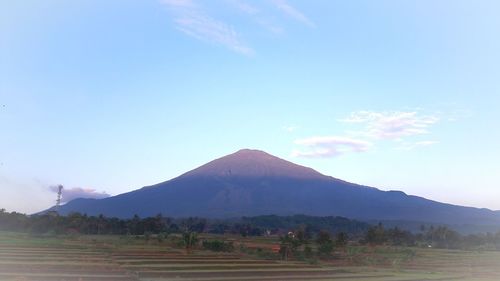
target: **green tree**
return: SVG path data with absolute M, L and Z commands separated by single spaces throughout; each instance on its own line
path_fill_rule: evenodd
M 459 248 L 461 238 L 460 234 L 450 229 L 445 226 L 440 226 L 436 228 L 430 228 L 426 236 L 431 245 L 435 247 L 442 248 Z
M 279 251 L 283 260 L 287 261 L 289 258 L 297 249 L 300 245 L 299 241 L 296 237 L 294 233 L 290 232 L 288 234 L 280 237 L 280 249 Z
M 195 246 L 198 241 L 197 233 L 192 231 L 187 231 L 183 233 L 182 238 L 185 248 L 187 253 L 190 253 L 191 249 Z
M 301 245 L 308 244 L 311 237 L 309 231 L 308 231 L 306 226 L 302 225 L 295 231 L 295 236 L 298 241 Z
M 348 237 L 347 233 L 343 232 L 341 232 L 336 235 L 335 245 L 338 247 L 343 248 L 347 246 L 348 241 Z
M 316 241 L 318 248 L 318 254 L 322 256 L 329 256 L 333 250 L 334 248 L 334 242 L 332 241 L 330 233 L 323 230 L 319 232 L 317 236 Z
M 365 236 L 365 242 L 366 242 L 372 245 L 377 245 L 385 243 L 387 239 L 384 227 L 380 222 L 377 226 L 370 227 L 366 233 Z

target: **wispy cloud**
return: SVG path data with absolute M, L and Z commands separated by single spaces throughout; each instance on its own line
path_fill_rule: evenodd
M 435 140 L 417 140 L 425 135 L 430 135 L 430 127 L 440 121 L 440 118 L 435 115 L 426 115 L 419 113 L 421 111 L 385 111 L 381 112 L 371 111 L 357 111 L 352 113 L 346 118 L 340 119 L 337 121 L 354 127 L 353 130 L 349 130 L 341 135 L 350 137 L 333 136 L 313 137 L 296 140 L 294 144 L 303 146 L 303 149 L 297 150 L 293 150 L 292 156 L 299 157 L 322 158 L 329 157 L 333 157 L 351 152 L 365 152 L 377 144 L 389 141 L 396 145 L 395 149 L 400 150 L 411 150 L 420 147 L 433 145 L 439 142 Z
M 251 55 L 255 52 L 243 42 L 240 35 L 229 25 L 210 16 L 201 6 L 194 2 L 189 0 L 162 0 L 161 2 L 170 9 L 173 14 L 175 24 L 177 29 L 192 37 L 202 41 L 218 44 L 226 47 L 235 52 L 245 55 Z
M 315 24 L 299 10 L 292 6 L 285 0 L 271 0 L 271 3 L 273 3 L 275 7 L 291 18 L 292 18 L 310 27 L 315 27 Z
M 108 193 L 104 192 L 99 192 L 94 189 L 89 188 L 84 188 L 76 187 L 72 188 L 67 189 L 67 188 L 63 189 L 61 202 L 66 203 L 74 199 L 81 198 L 86 198 L 101 199 L 106 198 L 111 196 Z M 54 192 L 58 192 L 58 187 L 56 186 L 50 186 L 49 189 Z
M 158 0 L 170 11 L 175 28 L 187 35 L 201 41 L 223 46 L 235 52 L 249 56 L 255 53 L 252 47 L 248 46 L 242 36 L 232 24 L 213 16 L 204 5 L 214 4 L 208 1 L 186 0 Z M 310 27 L 315 27 L 314 23 L 300 11 L 291 5 L 285 0 L 268 0 L 268 5 L 256 4 L 256 2 L 241 0 L 224 0 L 227 5 L 240 12 L 243 16 L 250 18 L 253 23 L 274 34 L 279 35 L 285 33 L 284 23 L 275 20 L 282 17 L 276 17 L 275 14 L 280 12 L 286 16 L 286 18 L 297 21 Z
M 318 158 L 333 157 L 341 155 L 348 152 L 363 152 L 368 150 L 373 145 L 370 142 L 362 140 L 336 136 L 322 136 L 320 137 L 313 137 L 302 139 L 296 140 L 295 144 L 304 146 L 306 150 L 295 150 L 291 153 L 293 157 L 301 157 Z
M 429 127 L 438 122 L 440 118 L 430 115 L 420 115 L 417 111 L 405 112 L 400 111 L 390 112 L 358 111 L 359 112 L 354 112 L 347 118 L 339 120 L 348 123 L 364 124 L 364 130 L 356 133 L 362 136 L 379 139 L 400 139 L 404 137 L 426 134 L 429 133 Z
M 252 5 L 247 2 L 240 0 L 225 0 L 229 3 L 243 12 L 250 15 L 255 15 L 259 13 L 260 12 L 259 9 Z
M 282 34 L 284 31 L 283 27 L 282 27 L 276 23 L 262 12 L 262 10 L 253 5 L 248 2 L 241 0 L 226 0 L 227 2 L 241 12 L 247 15 L 256 23 L 268 31 L 275 34 Z
M 412 150 L 419 147 L 431 146 L 432 145 L 437 144 L 440 142 L 431 140 L 427 140 L 425 141 L 420 141 L 412 143 L 404 143 L 397 147 L 395 148 L 398 150 Z
M 293 132 L 299 129 L 299 126 L 291 125 L 289 126 L 284 126 L 283 129 L 284 130 L 291 133 L 292 132 Z

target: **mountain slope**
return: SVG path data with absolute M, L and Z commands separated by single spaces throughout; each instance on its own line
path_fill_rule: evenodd
M 75 211 L 96 215 L 101 213 L 109 216 L 130 217 L 137 213 L 141 217 L 154 215 L 161 213 L 167 216 L 182 217 L 189 216 L 212 217 L 236 217 L 274 214 L 279 215 L 303 214 L 320 216 L 331 215 L 367 220 L 405 220 L 455 224 L 500 224 L 500 214 L 491 210 L 457 206 L 437 202 L 414 196 L 410 196 L 398 191 L 382 191 L 375 188 L 353 184 L 321 174 L 315 170 L 288 162 L 261 151 L 253 150 L 242 150 L 213 161 L 169 181 L 105 199 L 76 199 L 59 208 L 61 213 L 65 214 Z

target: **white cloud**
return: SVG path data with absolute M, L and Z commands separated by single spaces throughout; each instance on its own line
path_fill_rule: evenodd
M 290 133 L 295 131 L 299 129 L 299 127 L 294 125 L 290 125 L 292 126 L 284 126 L 283 129 L 288 132 L 290 132 Z
M 174 16 L 174 21 L 177 29 L 199 40 L 215 43 L 226 47 L 235 52 L 246 55 L 251 55 L 255 52 L 251 48 L 245 45 L 239 35 L 231 26 L 208 15 L 204 9 L 192 1 L 188 0 L 163 0 L 162 3 L 168 7 L 172 12 Z
M 430 134 L 429 128 L 441 119 L 434 115 L 423 115 L 416 111 L 387 111 L 383 112 L 367 111 L 352 112 L 348 118 L 337 120 L 353 126 L 357 126 L 356 130 L 345 132 L 349 137 L 330 136 L 322 137 L 313 137 L 304 139 L 296 140 L 294 144 L 303 146 L 307 148 L 306 150 L 293 150 L 292 156 L 299 157 L 332 157 L 351 152 L 362 152 L 367 151 L 374 145 L 387 140 L 396 141 L 398 150 L 410 150 L 415 148 L 433 145 L 439 142 L 434 140 L 415 141 L 410 139 L 420 136 Z
M 427 141 L 420 141 L 415 143 L 415 145 L 420 146 L 427 146 L 439 143 L 438 141 L 433 141 L 429 140 Z
M 415 111 L 407 112 L 398 111 L 392 112 L 359 111 L 352 113 L 348 118 L 340 120 L 344 122 L 362 124 L 365 126 L 364 131 L 355 133 L 358 135 L 378 139 L 400 139 L 404 137 L 427 134 L 429 133 L 428 128 L 439 121 L 439 118 L 435 116 L 429 115 L 422 116 Z
M 293 157 L 304 157 L 315 158 L 334 157 L 349 152 L 361 152 L 368 151 L 372 144 L 370 142 L 362 140 L 336 136 L 323 136 L 319 137 L 313 137 L 302 139 L 296 140 L 294 144 L 301 145 L 307 147 L 306 151 L 302 150 L 295 150 L 291 153 Z
M 161 3 L 168 8 L 171 13 L 176 29 L 191 37 L 195 38 L 201 41 L 208 42 L 223 46 L 235 52 L 245 55 L 254 55 L 254 50 L 244 42 L 241 35 L 237 32 L 233 26 L 225 22 L 210 15 L 203 5 L 211 2 L 189 0 L 160 0 Z M 264 7 L 258 5 L 254 2 L 241 0 L 225 0 L 225 3 L 231 6 L 248 17 L 256 24 L 260 26 L 269 32 L 278 35 L 283 34 L 285 30 L 281 23 L 276 22 L 276 17 Z M 287 18 L 300 22 L 310 27 L 314 27 L 316 25 L 300 11 L 291 5 L 285 0 L 269 0 L 272 5 L 280 12 L 286 15 Z
M 288 16 L 310 27 L 315 27 L 315 24 L 301 12 L 292 6 L 285 0 L 271 0 L 271 1 L 275 6 L 277 8 Z
M 425 141 L 420 141 L 412 143 L 404 143 L 395 149 L 400 150 L 412 150 L 419 147 L 431 146 L 432 145 L 437 144 L 440 142 L 431 140 L 427 140 Z
M 197 6 L 190 0 L 162 0 L 161 2 L 164 4 L 169 5 L 175 7 L 184 7 L 191 8 Z
M 103 192 L 98 192 L 94 189 L 88 188 L 84 188 L 77 187 L 73 188 L 64 188 L 62 192 L 62 197 L 61 202 L 66 203 L 74 199 L 79 198 L 87 198 L 100 199 L 110 197 L 109 193 Z M 49 189 L 54 192 L 58 192 L 58 187 L 56 186 L 50 186 Z
M 255 15 L 259 13 L 259 9 L 244 1 L 238 0 L 227 0 L 230 4 L 237 8 L 241 11 L 247 14 L 251 15 Z
M 253 21 L 268 31 L 275 34 L 281 34 L 285 31 L 281 26 L 275 23 L 270 17 L 265 15 L 265 11 L 264 13 L 256 7 L 252 5 L 247 2 L 239 0 L 226 0 L 227 2 L 238 10 L 249 16 Z

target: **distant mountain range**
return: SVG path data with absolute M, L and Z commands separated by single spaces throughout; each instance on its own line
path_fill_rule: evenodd
M 464 225 L 500 225 L 500 212 L 490 210 L 446 204 L 415 196 L 408 195 L 400 191 L 384 191 L 371 187 L 354 184 L 322 174 L 312 169 L 298 165 L 276 157 L 262 151 L 244 149 L 237 152 L 215 160 L 171 180 L 119 195 L 103 199 L 76 199 L 60 207 L 60 214 L 78 212 L 93 215 L 101 214 L 123 218 L 131 217 L 136 214 L 142 217 L 151 216 L 161 213 L 166 216 L 177 217 L 196 216 L 210 218 L 222 218 L 263 215 L 286 215 L 301 214 L 319 216 L 339 216 L 361 220 L 407 221 Z

